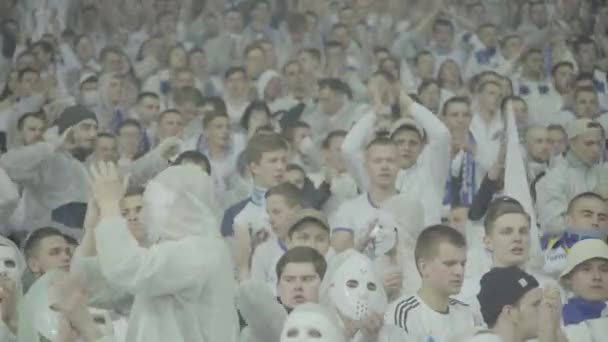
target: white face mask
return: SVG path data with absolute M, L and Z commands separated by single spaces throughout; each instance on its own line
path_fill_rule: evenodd
M 81 100 L 83 105 L 88 106 L 95 106 L 100 104 L 101 100 L 100 94 L 99 91 L 95 90 L 88 90 L 90 91 L 85 91 L 81 93 Z
M 170 206 L 175 202 L 175 193 L 157 181 L 150 181 L 146 187 L 143 197 L 143 210 L 142 214 L 143 218 L 143 225 L 147 231 L 148 241 L 152 243 L 157 242 L 160 237 L 161 231 L 165 226 L 170 214 Z
M 320 312 L 308 311 L 300 312 L 295 310 L 288 318 L 285 323 L 281 337 L 280 342 L 344 342 L 344 338 L 339 327 L 333 325 L 331 320 Z
M 346 317 L 355 320 L 360 320 L 365 318 L 372 312 L 383 313 L 387 305 L 387 298 L 383 286 L 382 280 L 378 277 L 374 271 L 372 262 L 366 257 L 360 254 L 354 254 L 339 267 L 331 280 L 330 297 L 336 308 Z
M 15 282 L 18 282 L 20 276 L 18 267 L 17 262 L 17 256 L 14 249 L 12 247 L 0 245 L 0 276 L 5 276 Z
M 381 256 L 389 252 L 397 243 L 397 238 L 398 224 L 394 216 L 381 210 L 379 213 L 377 225 L 372 232 L 374 252 L 374 256 L 377 257 Z

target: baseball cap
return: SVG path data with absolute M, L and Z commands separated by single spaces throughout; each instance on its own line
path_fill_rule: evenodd
M 289 227 L 288 234 L 291 234 L 298 225 L 304 221 L 309 220 L 314 221 L 322 225 L 325 229 L 330 230 L 329 224 L 323 213 L 314 209 L 307 208 L 298 210 L 290 216 L 288 227 Z
M 417 130 L 420 135 L 424 140 L 425 134 L 425 132 L 423 128 L 414 120 L 410 118 L 401 118 L 393 123 L 389 131 L 389 135 L 392 139 L 392 137 L 397 131 L 405 126 L 408 126 L 413 128 Z
M 507 267 L 503 268 L 493 268 L 480 279 L 480 291 L 477 297 L 479 301 L 483 318 L 486 324 L 491 327 L 495 324 L 504 306 L 515 304 L 529 291 L 539 287 L 539 283 L 534 277 L 517 267 Z
M 599 258 L 608 260 L 608 244 L 602 240 L 598 239 L 586 239 L 580 241 L 573 245 L 568 254 L 565 268 L 560 277 L 566 276 L 573 271 L 575 267 L 584 262 L 591 259 Z
M 600 129 L 603 127 L 599 123 L 590 119 L 586 118 L 580 118 L 567 123 L 565 129 L 569 140 L 577 137 L 578 136 L 594 129 Z
M 79 83 L 79 85 L 81 85 L 86 82 L 95 81 L 99 80 L 98 79 L 98 77 L 96 73 L 90 72 L 86 72 L 80 76 Z

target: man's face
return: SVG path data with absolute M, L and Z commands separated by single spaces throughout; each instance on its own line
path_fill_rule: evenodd
M 575 100 L 575 113 L 577 117 L 582 118 L 594 118 L 599 112 L 599 103 L 598 96 L 595 92 L 585 91 L 578 94 Z
M 327 151 L 326 156 L 327 164 L 334 169 L 340 173 L 346 171 L 346 166 L 341 149 L 345 137 L 338 136 L 333 138 L 330 142 Z
M 588 230 L 589 229 L 601 229 L 608 233 L 606 226 L 608 222 L 608 210 L 606 202 L 602 201 L 598 198 L 586 197 L 577 200 L 575 204 L 567 216 L 567 223 L 569 228 L 574 229 Z
M 189 63 L 190 61 L 190 66 L 194 72 L 198 73 L 199 74 L 205 74 L 207 71 L 208 62 L 207 57 L 204 53 L 200 52 L 196 52 L 192 54 L 191 53 Z
M 586 69 L 593 68 L 595 65 L 597 57 L 596 52 L 596 47 L 592 44 L 584 44 L 579 46 L 579 52 L 576 56 L 577 62 L 580 68 L 584 68 Z
M 21 132 L 22 138 L 24 145 L 31 145 L 40 141 L 42 141 L 45 130 L 45 125 L 44 121 L 38 118 L 34 117 L 29 117 L 23 121 L 23 126 Z
M 70 246 L 62 236 L 49 236 L 41 240 L 37 249 L 37 253 L 28 260 L 28 265 L 33 273 L 40 276 L 51 270 L 58 269 L 69 271 L 70 263 L 72 256 Z
M 470 110 L 469 105 L 465 103 L 450 103 L 446 109 L 444 117 L 444 123 L 453 134 L 456 133 L 462 134 L 468 132 L 472 120 L 472 116 Z
M 425 79 L 433 79 L 435 61 L 433 55 L 427 54 L 419 57 L 418 62 L 416 66 L 418 77 Z
M 304 85 L 302 77 L 302 70 L 299 63 L 290 63 L 286 68 L 284 77 L 286 81 L 287 87 L 290 92 L 299 92 L 303 91 Z
M 221 146 L 224 147 L 228 145 L 230 140 L 230 134 L 229 119 L 226 117 L 217 117 L 209 123 L 207 128 L 205 130 L 210 143 L 212 143 L 217 146 Z
M 383 188 L 394 188 L 397 175 L 399 168 L 397 162 L 397 148 L 393 145 L 375 145 L 370 147 L 367 151 L 365 163 L 365 167 L 369 176 L 371 185 Z
M 433 35 L 434 40 L 437 44 L 438 47 L 443 48 L 450 49 L 452 46 L 454 38 L 454 34 L 452 28 L 447 25 L 437 25 L 434 30 Z
M 600 129 L 598 128 L 579 135 L 570 141 L 570 148 L 579 159 L 587 166 L 591 166 L 597 163 L 601 157 L 603 149 L 603 135 Z
M 489 48 L 494 47 L 496 46 L 497 42 L 497 31 L 495 27 L 486 27 L 482 29 L 481 29 L 479 33 L 479 38 L 484 45 Z
M 420 94 L 420 99 L 423 105 L 429 109 L 433 112 L 437 112 L 439 110 L 440 100 L 440 90 L 437 84 L 431 84 L 425 88 Z
M 339 22 L 347 27 L 351 27 L 354 25 L 355 19 L 355 13 L 354 9 L 350 8 L 346 8 L 348 9 L 344 9 L 339 12 Z
M 494 84 L 486 84 L 484 88 L 480 94 L 480 103 L 484 108 L 486 110 L 494 111 L 498 110 L 500 104 L 501 98 L 501 88 Z
M 320 89 L 318 100 L 319 107 L 322 113 L 330 115 L 336 114 L 344 105 L 344 101 L 341 95 L 336 93 L 332 90 L 327 87 Z
M 551 151 L 552 156 L 562 155 L 566 150 L 567 144 L 567 138 L 566 134 L 562 131 L 558 129 L 553 129 L 548 131 L 548 139 Z
M 569 91 L 572 87 L 572 83 L 574 76 L 574 70 L 569 66 L 565 65 L 558 68 L 555 72 L 553 78 L 555 88 L 561 93 L 565 93 Z
M 301 190 L 304 188 L 305 182 L 305 177 L 306 177 L 304 173 L 297 169 L 294 169 L 287 171 L 285 175 L 285 180 L 289 183 L 295 186 L 299 189 Z
M 226 86 L 228 94 L 232 97 L 246 97 L 248 89 L 247 81 L 245 75 L 241 72 L 237 72 L 229 76 L 226 82 Z
M 251 12 L 252 20 L 257 22 L 260 23 L 267 23 L 270 10 L 267 3 L 258 3 Z
M 289 241 L 289 247 L 292 248 L 301 246 L 313 248 L 322 255 L 326 255 L 330 246 L 330 238 L 328 229 L 321 226 L 320 223 L 313 221 L 304 221 L 298 225 L 298 229 L 292 235 Z
M 292 308 L 305 303 L 314 303 L 318 302 L 319 296 L 319 288 L 321 280 L 312 263 L 288 263 L 285 267 L 278 282 L 277 291 L 281 301 L 287 307 Z
M 225 26 L 227 31 L 231 33 L 238 34 L 240 34 L 243 30 L 244 26 L 243 17 L 239 12 L 229 12 L 226 14 L 225 21 Z
M 146 123 L 151 123 L 157 119 L 160 112 L 160 103 L 159 99 L 152 97 L 143 97 L 137 106 L 137 112 L 140 116 L 141 122 Z
M 548 162 L 551 156 L 548 135 L 548 131 L 543 128 L 536 128 L 528 130 L 526 137 L 526 142 L 527 152 L 530 157 L 535 161 L 544 163 Z
M 306 138 L 308 137 L 312 137 L 312 132 L 310 128 L 308 127 L 299 127 L 294 130 L 293 137 L 293 142 L 292 142 L 295 148 Z
M 119 150 L 124 154 L 128 156 L 133 156 L 137 153 L 139 149 L 139 145 L 141 137 L 141 133 L 139 129 L 134 126 L 129 125 L 121 128 L 117 137 Z
M 266 210 L 269 217 L 270 222 L 271 226 L 275 233 L 280 239 L 284 239 L 286 235 L 288 227 L 287 227 L 290 215 L 293 211 L 293 207 L 291 209 L 282 195 L 272 195 L 266 198 Z
M 547 13 L 546 8 L 543 2 L 540 2 L 535 4 L 530 7 L 530 21 L 539 27 L 543 27 L 546 25 L 547 21 Z
M 399 166 L 404 169 L 412 167 L 416 162 L 422 151 L 424 146 L 419 134 L 409 129 L 403 129 L 394 134 L 393 139 L 397 147 L 398 154 L 399 160 Z
M 21 95 L 25 97 L 30 96 L 36 92 L 40 87 L 40 76 L 36 73 L 32 72 L 28 72 L 23 75 L 20 84 Z
M 87 119 L 73 126 L 73 134 L 75 145 L 78 147 L 91 151 L 93 148 L 97 139 L 98 129 L 98 125 L 96 121 L 92 119 Z
M 173 137 L 178 137 L 182 134 L 183 126 L 183 121 L 182 116 L 178 113 L 171 112 L 165 114 L 160 122 L 159 127 L 160 135 L 162 138 Z
M 517 55 L 521 50 L 523 43 L 523 41 L 521 37 L 517 36 L 514 36 L 507 39 L 507 40 L 504 44 L 505 55 L 509 57 L 513 57 Z
M 245 67 L 247 71 L 249 77 L 253 79 L 257 78 L 263 72 L 265 68 L 265 55 L 263 50 L 259 49 L 251 49 L 245 58 Z
M 95 159 L 101 161 L 116 162 L 118 159 L 118 150 L 116 141 L 114 138 L 106 137 L 99 137 L 96 141 L 94 153 Z
M 464 278 L 464 274 L 466 262 L 466 248 L 458 247 L 446 242 L 441 242 L 437 248 L 437 254 L 432 260 L 420 260 L 418 265 L 421 273 L 424 284 L 445 295 L 455 295 L 460 293 Z
M 102 62 L 102 71 L 105 73 L 119 73 L 121 69 L 122 65 L 122 56 L 116 53 L 111 52 L 106 54 L 104 59 Z
M 534 52 L 528 55 L 525 62 L 524 73 L 530 77 L 541 77 L 543 73 L 543 63 L 544 63 L 542 54 Z
M 530 241 L 530 224 L 527 217 L 518 213 L 511 213 L 500 216 L 494 223 L 489 235 L 484 236 L 484 242 L 487 249 L 491 251 L 495 262 L 495 266 L 506 267 L 523 265 L 529 259 Z
M 332 69 L 336 69 L 340 67 L 345 63 L 346 57 L 345 51 L 343 47 L 337 46 L 331 46 L 326 49 L 326 62 L 328 67 Z
M 286 173 L 287 161 L 287 151 L 280 148 L 279 150 L 263 153 L 258 163 L 254 162 L 250 164 L 251 171 L 258 185 L 266 188 L 270 188 L 279 184 L 283 181 Z
M 134 195 L 123 198 L 120 204 L 121 208 L 122 215 L 127 221 L 128 226 L 129 230 L 141 247 L 146 243 L 146 234 L 143 228 L 142 223 L 143 196 L 141 195 Z
M 576 266 L 566 279 L 566 283 L 573 293 L 577 296 L 589 301 L 602 302 L 608 301 L 608 260 L 605 259 L 595 258 L 586 261 Z
M 513 307 L 513 318 L 515 319 L 514 326 L 517 327 L 519 334 L 527 340 L 537 338 L 538 334 L 540 312 L 540 307 L 542 299 L 542 289 L 536 288 L 529 291 L 519 300 L 519 304 Z
M 47 66 L 51 63 L 52 55 L 53 54 L 48 53 L 40 46 L 36 46 L 33 51 L 34 54 L 36 58 L 37 65 L 41 68 L 46 69 Z

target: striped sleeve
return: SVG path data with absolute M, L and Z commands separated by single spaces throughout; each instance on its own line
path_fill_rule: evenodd
M 394 314 L 394 324 L 405 330 L 406 332 L 410 332 L 408 330 L 407 323 L 408 315 L 411 311 L 413 309 L 419 306 L 420 304 L 414 295 L 408 298 L 399 302 L 396 306 Z

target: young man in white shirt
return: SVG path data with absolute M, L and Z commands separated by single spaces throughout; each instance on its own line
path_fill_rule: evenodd
M 567 226 L 566 230 L 562 235 L 549 240 L 545 250 L 545 262 L 543 270 L 547 275 L 557 278 L 566 266 L 566 261 L 570 250 L 574 244 L 581 240 L 590 239 L 600 239 L 605 241 L 608 236 L 608 205 L 600 195 L 592 192 L 586 192 L 578 195 L 571 200 L 566 215 L 566 222 Z
M 286 171 L 288 145 L 282 137 L 274 133 L 258 133 L 251 138 L 245 151 L 248 158 L 247 162 L 253 179 L 253 188 L 250 196 L 234 205 L 226 210 L 222 221 L 221 230 L 224 237 L 234 237 L 235 243 L 234 249 L 237 266 L 244 272 L 241 276 L 248 278 L 249 261 L 253 248 L 251 242 L 256 235 L 264 240 L 264 236 L 273 235 L 267 216 L 265 195 L 268 189 L 283 182 Z
M 504 124 L 502 116 L 500 114 L 500 107 L 502 96 L 502 88 L 499 83 L 492 81 L 485 81 L 478 86 L 474 105 L 474 112 L 471 124 L 471 131 L 477 144 L 476 155 L 476 160 L 480 167 L 480 174 L 485 174 L 490 168 L 496 159 L 500 147 L 501 137 L 504 136 Z
M 258 246 L 253 253 L 251 267 L 251 278 L 268 284 L 270 288 L 274 290 L 277 282 L 276 275 L 276 266 L 278 261 L 287 250 L 287 232 L 289 220 L 292 214 L 299 209 L 302 199 L 301 191 L 296 187 L 290 183 L 283 183 L 272 188 L 265 194 L 266 202 L 266 211 L 273 231 L 275 236 L 269 239 Z
M 417 294 L 404 296 L 389 306 L 385 316 L 385 325 L 391 325 L 396 326 L 404 330 L 407 337 L 406 341 L 429 341 L 444 342 L 461 335 L 475 326 L 474 315 L 467 305 L 450 297 L 460 292 L 463 283 L 466 260 L 466 244 L 465 237 L 453 228 L 441 225 L 427 227 L 420 235 L 417 240 L 414 254 L 417 268 L 422 278 L 422 285 Z
M 541 289 L 537 280 L 517 267 L 506 267 L 504 268 L 495 268 L 485 274 L 481 280 L 481 288 L 478 296 L 484 320 L 488 329 L 480 331 L 466 341 L 473 342 L 524 342 L 535 338 L 540 342 L 565 342 L 560 326 L 560 312 L 561 306 L 559 296 L 559 290 L 555 288 Z
M 561 278 L 562 283 L 569 292 L 571 296 L 563 308 L 562 313 L 565 332 L 570 341 L 604 341 L 608 335 L 608 245 L 603 241 L 595 239 L 581 241 L 575 244 L 569 253 L 566 267 L 562 273 Z

